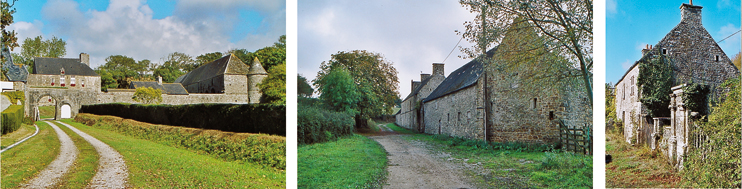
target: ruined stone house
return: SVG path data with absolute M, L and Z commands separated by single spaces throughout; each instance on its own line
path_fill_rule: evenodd
M 702 16 L 701 11 L 703 7 L 685 3 L 680 6 L 681 20 L 664 38 L 654 45 L 642 50 L 643 55 L 641 59 L 633 64 L 615 86 L 616 112 L 618 118 L 623 121 L 625 140 L 630 143 L 635 142 L 646 142 L 652 138 L 651 133 L 657 133 L 660 128 L 654 129 L 653 118 L 647 117 L 647 111 L 640 101 L 641 95 L 637 81 L 640 71 L 638 66 L 640 62 L 648 61 L 660 54 L 671 60 L 676 85 L 692 82 L 706 84 L 712 87 L 712 97 L 718 97 L 726 90 L 718 86 L 727 80 L 739 76 L 739 70 L 734 66 L 729 58 L 702 25 Z M 683 141 L 687 139 L 680 136 L 679 141 Z
M 428 96 L 423 99 L 418 118 L 400 113 L 397 117 L 397 124 L 419 123 L 419 131 L 431 134 L 438 134 L 471 139 L 499 142 L 517 142 L 554 144 L 559 142 L 559 124 L 568 124 L 574 127 L 581 127 L 591 121 L 592 110 L 585 95 L 565 82 L 553 80 L 544 81 L 531 79 L 534 74 L 553 73 L 552 69 L 534 65 L 550 63 L 555 60 L 550 53 L 544 51 L 544 44 L 527 22 L 518 22 L 510 28 L 500 45 L 488 51 L 486 55 L 478 57 L 454 71 L 439 84 Z M 535 57 L 522 58 L 522 48 L 539 47 L 543 52 Z

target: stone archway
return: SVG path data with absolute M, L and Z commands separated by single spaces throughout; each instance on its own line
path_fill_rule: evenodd
M 36 98 L 32 98 L 33 102 L 35 102 L 33 110 L 33 116 L 36 120 L 47 119 L 56 119 L 59 114 L 59 108 L 58 104 L 59 102 L 59 98 L 53 96 L 48 94 L 44 94 Z

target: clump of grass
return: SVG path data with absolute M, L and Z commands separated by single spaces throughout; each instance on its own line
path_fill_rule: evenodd
M 387 155 L 383 147 L 373 140 L 360 135 L 355 134 L 349 137 L 342 138 L 336 141 L 307 145 L 303 145 L 298 148 L 298 188 L 380 188 L 386 176 Z
M 132 120 L 119 118 L 114 116 L 100 116 L 80 113 L 76 116 L 75 121 L 90 125 L 94 127 L 114 131 L 129 136 L 153 141 L 172 146 L 183 147 L 200 153 L 204 153 L 228 161 L 237 161 L 254 163 L 279 169 L 285 169 L 286 163 L 286 148 L 285 137 L 260 134 L 240 133 L 224 132 L 220 131 L 149 124 Z M 63 122 L 71 123 L 73 121 L 67 120 L 63 120 Z

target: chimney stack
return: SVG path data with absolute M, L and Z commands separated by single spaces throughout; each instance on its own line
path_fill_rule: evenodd
M 410 90 L 414 90 L 422 83 L 419 81 L 412 81 L 412 89 Z
M 433 63 L 433 73 L 431 74 L 436 75 L 445 75 L 444 68 L 444 64 L 442 63 Z
M 431 76 L 431 74 L 421 74 L 421 81 L 423 81 Z
M 81 63 L 86 65 L 89 66 L 90 66 L 89 55 L 85 53 L 80 53 L 79 58 Z
M 645 48 L 641 50 L 642 56 L 646 55 L 651 49 L 651 48 L 648 44 L 644 46 L 646 47 Z
M 681 10 L 681 22 L 685 22 L 685 23 L 693 25 L 702 26 L 702 13 L 701 9 L 704 7 L 700 6 L 692 5 L 692 1 L 691 0 L 691 4 L 687 4 L 683 3 L 680 8 Z

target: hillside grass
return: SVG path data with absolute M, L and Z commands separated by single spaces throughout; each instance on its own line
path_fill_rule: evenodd
M 319 143 L 299 146 L 298 151 L 298 188 L 381 188 L 387 174 L 386 169 L 388 159 L 386 152 L 383 147 L 372 139 L 360 135 L 354 134 L 351 136 L 345 137 L 333 142 Z
M 39 113 L 40 119 L 55 118 L 56 112 L 56 107 L 54 106 L 38 106 Z
M 25 142 L 11 149 L 2 153 L 2 157 L 0 160 L 0 172 L 2 183 L 0 184 L 2 188 L 18 188 L 20 184 L 32 178 L 52 162 L 60 151 L 60 143 L 56 133 L 50 126 L 43 122 L 39 121 L 35 123 L 39 126 L 40 130 L 38 134 Z
M 13 132 L 5 134 L 0 137 L 0 149 L 5 149 L 6 147 L 11 145 L 33 134 L 36 130 L 36 129 L 33 125 L 23 124 L 22 124 L 20 128 L 17 130 Z
M 78 156 L 70 170 L 61 178 L 59 183 L 53 188 L 85 188 L 90 182 L 97 171 L 99 158 L 97 151 L 89 142 L 62 124 L 54 123 L 64 131 L 71 138 L 78 150 Z
M 657 151 L 652 150 L 646 146 L 633 146 L 625 142 L 624 138 L 620 131 L 616 132 L 610 131 L 606 133 L 606 153 L 612 156 L 613 162 L 606 164 L 606 187 L 611 188 L 674 188 L 681 187 L 681 175 L 677 173 L 662 154 Z
M 89 126 L 69 120 L 63 121 L 93 136 L 114 148 L 123 156 L 129 171 L 129 184 L 136 188 L 244 188 L 286 188 L 285 171 L 251 163 L 241 163 L 237 161 L 225 161 L 208 155 L 196 153 L 189 150 L 170 146 L 148 140 L 140 139 L 101 128 Z
M 472 178 L 477 186 L 483 188 L 592 188 L 592 156 L 552 150 L 546 145 L 538 145 L 514 143 L 487 143 L 482 141 L 462 139 L 439 135 L 419 134 L 391 123 L 385 126 L 399 133 L 408 134 L 407 139 L 427 142 L 436 151 L 440 151 L 450 154 L 453 162 L 464 163 L 471 165 L 465 172 Z

